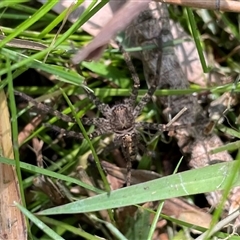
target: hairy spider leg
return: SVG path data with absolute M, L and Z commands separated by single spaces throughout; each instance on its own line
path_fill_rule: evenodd
M 51 125 L 46 123 L 44 124 L 47 128 L 48 127 L 62 134 L 64 135 L 62 136 L 78 139 L 83 140 L 84 138 L 83 134 L 73 131 L 66 130 L 55 125 Z M 94 131 L 94 132 L 88 135 L 90 139 L 92 139 L 105 133 L 106 132 L 98 131 Z
M 152 123 L 144 122 L 136 122 L 136 128 L 141 128 L 151 130 L 160 131 L 158 132 L 172 131 L 185 128 L 187 127 L 191 127 L 191 125 L 190 124 L 184 125 L 185 124 L 174 126 L 171 125 L 169 126 L 165 124 Z
M 156 86 L 154 85 L 150 87 L 147 92 L 141 99 L 137 105 L 134 110 L 134 114 L 133 112 L 135 118 L 137 118 L 143 109 L 146 105 L 151 99 L 156 89 Z
M 129 99 L 127 99 L 130 105 L 130 106 L 134 106 L 136 102 L 138 94 L 138 90 L 140 86 L 140 81 L 135 69 L 135 68 L 128 53 L 123 49 L 121 45 L 120 46 L 120 50 L 122 51 L 124 59 L 127 65 L 132 77 L 133 83 L 133 87 L 131 92 L 130 95 Z
M 101 124 L 107 123 L 109 124 L 107 120 L 104 118 L 86 118 L 84 117 L 80 119 L 84 126 L 85 125 L 91 126 L 93 125 L 101 127 L 103 125 Z
M 157 87 L 157 83 L 156 79 L 160 78 L 159 77 L 159 73 L 161 72 L 161 69 L 157 69 L 156 75 L 152 77 L 156 80 L 152 81 L 150 81 L 154 83 L 155 84 L 151 85 L 147 92 L 142 98 L 135 108 L 134 111 L 134 117 L 137 118 L 145 106 L 151 99 L 153 97 L 155 90 L 156 92 Z M 158 61 L 161 61 L 162 57 L 162 55 L 160 55 L 158 59 Z M 160 67 L 158 68 L 161 68 L 161 64 L 159 65 Z
M 98 118 L 89 119 L 83 118 L 82 121 L 83 124 L 88 125 L 93 125 L 97 126 L 97 129 L 88 135 L 90 139 L 92 139 L 99 136 L 104 134 L 108 134 L 112 133 L 111 129 L 100 127 L 98 127 L 104 124 L 102 123 L 107 123 L 106 119 L 101 118 L 97 119 Z M 62 134 L 67 137 L 78 139 L 84 139 L 84 137 L 82 133 L 80 133 L 73 131 L 66 130 L 57 126 L 48 124 L 49 123 L 45 123 L 44 125 Z
M 36 108 L 45 113 L 48 113 L 52 115 L 53 116 L 55 116 L 62 120 L 66 122 L 75 122 L 75 120 L 71 117 L 62 113 L 57 110 L 42 103 L 37 101 L 29 96 L 21 92 L 15 91 L 14 90 L 14 94 L 21 97 L 22 98 L 28 101 L 28 102 L 33 104 Z
M 66 137 L 74 138 L 82 140 L 84 139 L 84 136 L 80 133 L 72 131 L 69 131 L 59 127 L 55 125 L 47 124 L 49 123 L 44 123 L 43 126 L 50 128 L 55 131 L 60 133 L 61 134 Z
M 111 142 L 104 148 L 102 153 L 104 157 L 108 154 L 115 149 L 119 148 L 121 145 L 121 140 L 117 139 L 119 138 L 113 138 L 115 139 Z
M 88 96 L 88 97 L 94 104 L 103 115 L 104 116 L 107 118 L 109 117 L 111 113 L 111 109 L 110 109 L 109 105 L 102 102 L 101 102 L 99 98 L 95 96 L 96 95 L 92 92 L 93 91 L 85 90 Z
M 83 124 L 86 125 L 92 126 L 93 124 L 96 127 L 94 131 L 93 132 L 89 134 L 90 139 L 92 139 L 98 136 L 106 134 L 111 134 L 112 132 L 112 128 L 110 126 L 109 120 L 104 118 L 94 118 L 90 119 L 86 118 L 82 118 L 84 119 L 81 119 Z

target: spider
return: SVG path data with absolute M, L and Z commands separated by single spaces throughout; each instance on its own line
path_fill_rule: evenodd
M 126 179 L 126 185 L 129 186 L 131 182 L 131 173 L 132 163 L 136 158 L 138 151 L 139 135 L 139 130 L 143 129 L 150 130 L 154 130 L 160 132 L 176 129 L 177 126 L 170 126 L 161 124 L 142 122 L 136 122 L 136 118 L 140 115 L 142 110 L 151 99 L 157 87 L 153 85 L 149 88 L 147 92 L 136 105 L 138 90 L 140 86 L 140 81 L 137 75 L 134 67 L 128 54 L 123 52 L 124 57 L 132 76 L 133 82 L 133 87 L 130 94 L 130 97 L 123 100 L 123 103 L 116 104 L 112 107 L 100 101 L 92 91 L 86 90 L 87 96 L 91 100 L 101 113 L 103 117 L 90 119 L 85 117 L 81 119 L 82 123 L 89 126 L 93 125 L 96 127 L 94 132 L 89 134 L 89 138 L 91 139 L 104 134 L 114 134 L 113 146 L 116 148 L 120 147 L 122 151 L 123 156 L 126 161 L 127 174 Z M 47 109 L 41 103 L 32 101 L 37 107 L 60 118 L 65 121 L 75 121 L 69 116 L 63 114 L 55 110 Z M 66 135 L 64 136 L 80 139 L 84 139 L 83 134 L 72 131 L 67 131 L 56 126 L 50 126 L 51 128 Z M 30 97 L 22 93 L 15 92 L 15 94 L 20 95 L 27 100 L 30 101 Z

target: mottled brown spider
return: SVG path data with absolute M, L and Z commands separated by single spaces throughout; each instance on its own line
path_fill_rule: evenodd
M 136 122 L 136 118 L 140 115 L 142 110 L 151 99 L 156 89 L 156 86 L 151 86 L 146 93 L 136 105 L 140 82 L 133 65 L 128 54 L 124 53 L 124 57 L 132 75 L 133 83 L 134 83 L 129 98 L 124 99 L 123 103 L 116 104 L 112 107 L 100 101 L 91 90 L 87 89 L 85 90 L 89 98 L 95 105 L 104 117 L 90 119 L 85 117 L 81 119 L 82 123 L 89 126 L 93 125 L 96 127 L 94 131 L 88 135 L 90 139 L 91 139 L 104 134 L 114 134 L 113 146 L 116 148 L 120 147 L 122 151 L 124 158 L 126 161 L 127 174 L 126 181 L 126 185 L 129 186 L 131 182 L 131 173 L 132 161 L 136 160 L 138 150 L 139 136 L 139 130 L 144 129 L 149 130 L 153 130 L 161 132 L 173 129 L 167 125 L 143 122 Z M 67 131 L 56 126 L 50 126 L 51 128 L 64 134 L 65 136 L 80 139 L 84 139 L 83 134 L 72 131 Z M 44 110 L 44 108 L 41 104 L 32 102 L 33 104 L 45 111 L 54 115 L 65 121 L 74 121 L 71 117 L 63 114 L 57 111 Z M 29 97 L 21 93 L 16 92 L 16 94 L 21 96 L 29 101 L 30 101 Z

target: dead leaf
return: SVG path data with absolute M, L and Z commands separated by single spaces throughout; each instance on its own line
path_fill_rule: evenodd
M 140 1 L 136 3 L 136 1 L 130 0 L 124 4 L 116 13 L 112 19 L 104 26 L 100 32 L 87 46 L 80 50 L 73 56 L 72 60 L 71 60 L 73 64 L 79 64 L 81 61 L 86 60 L 97 60 L 101 55 L 105 47 L 109 42 L 117 33 L 126 28 L 133 19 L 142 11 L 147 8 L 148 4 L 151 0 Z
M 15 168 L 14 166 L 0 163 L 0 193 L 1 191 L 0 200 L 1 207 L 0 216 L 0 239 L 8 239 L 15 240 L 20 239 L 22 240 L 27 239 L 26 224 L 25 218 L 24 216 L 17 207 L 13 205 L 15 201 L 21 204 L 20 192 L 18 180 Z M 7 100 L 3 89 L 0 92 L 0 149 L 0 156 L 10 159 L 14 160 L 10 119 L 7 102 Z

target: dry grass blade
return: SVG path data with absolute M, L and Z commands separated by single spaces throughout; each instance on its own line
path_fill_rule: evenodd
M 6 46 L 8 46 L 16 48 L 20 48 L 34 50 L 39 50 L 39 51 L 43 50 L 48 47 L 47 46 L 43 44 L 28 40 L 16 39 L 14 39 L 12 40 L 7 43 L 6 42 Z M 6 39 L 5 38 L 5 36 L 0 35 L 0 40 Z
M 199 0 L 158 0 L 158 2 L 168 3 L 170 4 L 174 4 L 182 6 L 198 8 L 202 8 L 207 9 L 220 11 L 231 12 L 240 12 L 240 3 L 236 1 L 222 0 L 203 1 Z
M 13 206 L 13 202 L 21 202 L 18 181 L 15 169 L 13 166 L 0 163 L 0 190 L 1 194 L 0 198 L 1 208 L 0 235 L 0 239 L 27 239 L 26 230 L 26 224 L 25 219 L 21 212 L 17 208 Z M 11 129 L 10 120 L 7 103 L 6 97 L 3 89 L 0 93 L 0 149 L 0 156 L 2 156 L 10 159 L 14 159 L 12 142 L 11 135 Z

